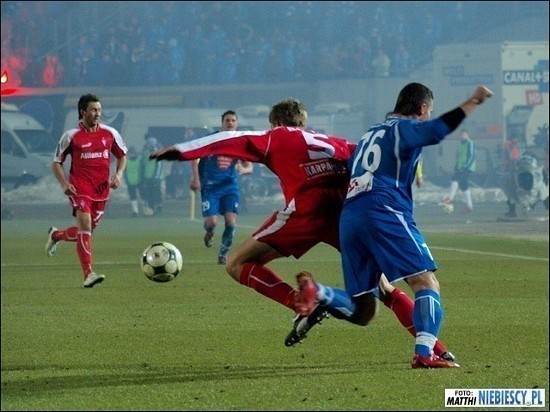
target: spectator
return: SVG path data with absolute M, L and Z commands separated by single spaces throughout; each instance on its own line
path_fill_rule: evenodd
M 476 149 L 475 144 L 466 130 L 461 130 L 461 140 L 457 149 L 454 173 L 451 180 L 450 192 L 448 196 L 444 198 L 444 203 L 448 204 L 452 204 L 459 187 L 463 194 L 463 199 L 466 205 L 464 212 L 468 213 L 473 211 L 473 206 L 469 184 L 470 174 L 476 170 Z
M 409 76 L 412 66 L 411 55 L 405 47 L 404 43 L 400 42 L 397 47 L 394 57 L 391 63 L 391 70 L 393 75 L 398 76 Z
M 46 56 L 45 65 L 42 74 L 42 82 L 45 87 L 56 87 L 60 85 L 64 69 L 59 60 L 57 56 L 53 54 L 49 54 Z
M 306 80 L 313 81 L 317 79 L 317 73 L 315 68 L 316 66 L 314 61 L 315 59 L 310 40 L 303 38 L 299 38 L 297 42 L 295 56 L 296 61 L 295 66 L 296 71 L 295 73 L 295 77 L 297 81 L 304 81 Z
M 11 87 L 16 87 L 22 85 L 22 79 L 23 73 L 27 65 L 24 53 L 22 53 L 22 50 L 9 52 L 9 50 L 4 51 L 4 48 L 2 51 L 2 73 L 8 73 L 8 83 L 5 84 Z
M 282 77 L 281 81 L 287 82 L 291 82 L 295 81 L 296 65 L 296 51 L 297 43 L 296 39 L 292 37 L 285 46 L 281 51 Z
M 189 168 L 184 163 L 178 162 L 174 162 L 171 166 L 170 173 L 166 178 L 166 195 L 174 199 L 179 199 L 184 198 L 186 193 L 188 190 L 188 184 L 190 180 L 190 175 Z M 186 128 L 183 141 L 186 142 L 196 138 L 193 128 Z
M 292 39 L 311 39 L 312 56 L 304 59 L 313 62 L 322 61 L 321 48 L 332 51 L 343 43 L 353 44 L 353 40 L 344 42 L 343 33 L 350 39 L 368 38 L 374 50 L 381 44 L 390 59 L 394 58 L 397 39 L 403 39 L 412 63 L 425 61 L 435 46 L 440 45 L 445 41 L 458 41 L 468 33 L 468 38 L 475 38 L 482 26 L 475 17 L 491 14 L 492 7 L 472 2 L 448 2 L 439 7 L 426 10 L 421 2 L 375 5 L 370 2 L 300 2 L 300 12 L 295 4 L 282 5 L 259 2 L 244 5 L 238 2 L 208 2 L 203 6 L 198 3 L 157 2 L 154 7 L 146 3 L 130 10 L 123 7 L 114 7 L 113 14 L 116 24 L 101 22 L 97 26 L 80 24 L 80 16 L 90 15 L 92 3 L 82 2 L 60 14 L 57 2 L 23 2 L 20 7 L 3 1 L 2 32 L 2 51 L 30 47 L 29 55 L 38 61 L 49 53 L 59 53 L 61 48 L 69 51 L 67 59 L 60 58 L 70 77 L 63 85 L 72 86 L 83 85 L 81 73 L 87 47 L 92 46 L 98 59 L 103 57 L 103 48 L 108 46 L 112 61 L 117 44 L 126 43 L 131 53 L 135 44 L 145 40 L 147 51 L 164 48 L 172 37 L 177 38 L 183 55 L 185 68 L 180 70 L 178 84 L 254 82 L 268 82 L 263 62 L 270 53 L 266 50 L 258 50 L 257 40 L 269 21 L 276 17 L 281 22 L 280 33 L 274 35 L 274 47 L 277 52 L 288 51 L 277 44 L 289 45 Z M 303 70 L 316 71 L 315 65 L 302 65 L 299 60 L 303 60 L 298 51 L 294 55 L 281 56 L 284 68 L 292 70 L 292 60 L 296 59 L 295 74 L 276 70 L 282 80 L 291 78 L 314 79 L 315 73 L 304 75 Z M 229 44 L 238 45 L 237 76 L 218 77 L 219 72 L 209 70 L 223 65 L 227 56 L 234 60 L 234 52 L 226 51 Z M 518 2 L 511 2 L 511 7 L 499 5 L 499 16 L 507 16 L 498 21 L 506 25 L 505 19 L 522 18 L 534 12 L 532 7 L 520 7 Z M 75 23 L 73 30 L 59 31 L 61 38 L 55 41 L 49 35 L 49 21 L 61 28 L 64 17 Z M 42 85 L 41 71 L 30 67 L 22 78 L 26 84 Z M 332 76 L 326 74 L 324 78 L 357 78 L 356 67 L 344 65 L 343 70 Z M 123 76 L 116 79 L 115 85 L 125 86 L 131 83 L 126 64 Z M 427 20 L 413 33 L 412 24 L 423 17 Z M 546 2 L 538 2 L 537 12 L 548 11 Z M 144 86 L 140 80 L 139 72 L 133 76 L 133 85 Z M 186 27 L 180 29 L 176 22 L 187 21 Z M 103 73 L 104 78 L 99 84 L 110 84 Z M 72 36 L 76 32 L 77 44 L 73 44 Z M 443 37 L 442 28 L 443 24 L 447 29 Z M 421 44 L 429 44 L 425 51 Z M 181 36 L 182 31 L 188 32 L 186 36 Z M 297 50 L 301 48 L 298 40 Z
M 388 77 L 391 63 L 390 59 L 383 49 L 383 47 L 379 46 L 376 54 L 372 62 L 373 71 L 374 77 Z
M 149 154 L 160 148 L 158 141 L 155 137 L 148 137 L 142 151 L 142 172 L 143 170 L 142 184 L 143 190 L 142 197 L 145 202 L 144 215 L 149 216 L 155 216 L 161 214 L 163 206 L 162 183 L 164 176 L 164 165 L 160 162 L 149 162 L 148 159 Z
M 406 17 L 404 11 L 399 11 L 396 16 L 396 20 L 392 24 L 392 29 L 397 36 L 402 39 L 409 39 L 411 35 L 411 31 L 410 24 Z
M 360 78 L 367 77 L 371 75 L 372 71 L 371 62 L 373 57 L 372 52 L 370 41 L 363 37 L 358 37 L 355 41 L 355 48 L 353 51 L 353 57 L 354 63 L 352 71 L 352 74 Z
M 549 209 L 549 201 L 548 176 L 543 168 L 534 156 L 528 154 L 524 154 L 515 162 L 514 166 L 502 179 L 501 187 L 507 198 L 507 202 L 508 210 L 505 215 L 506 218 L 517 218 L 516 204 L 522 206 L 525 210 L 529 211 L 533 209 L 537 203 L 542 202 L 547 210 Z
M 106 44 L 105 45 L 103 51 L 104 52 L 108 53 L 113 60 L 116 58 L 119 52 L 120 48 L 120 44 L 117 38 L 116 33 L 111 33 Z
M 182 71 L 184 67 L 186 57 L 182 48 L 178 44 L 177 38 L 170 38 L 167 44 L 166 56 L 167 58 L 167 85 L 179 85 L 181 82 L 181 77 Z
M 175 199 L 182 199 L 185 197 L 186 189 L 186 182 L 189 181 L 190 175 L 186 166 L 180 163 L 175 163 L 171 165 L 170 172 L 166 177 L 166 196 Z
M 77 41 L 77 45 L 75 46 L 74 57 L 72 63 L 69 67 L 71 68 L 71 77 L 73 85 L 79 86 L 83 86 L 87 68 L 86 69 L 87 55 L 87 49 L 90 47 L 86 36 L 84 35 L 80 35 Z
M 105 72 L 103 72 L 102 63 L 99 57 L 97 56 L 94 48 L 90 46 L 86 51 L 86 58 L 84 59 L 84 63 L 82 75 L 82 86 L 96 86 L 101 85 L 102 78 L 104 78 L 106 73 L 110 73 L 109 67 L 105 67 Z
M 503 165 L 503 169 L 504 175 L 511 171 L 514 167 L 517 161 L 520 157 L 519 145 L 517 141 L 514 137 L 510 136 L 509 135 L 503 145 L 502 155 Z
M 130 60 L 130 85 L 134 86 L 138 86 L 143 85 L 144 80 L 146 77 L 146 69 L 147 65 L 146 56 L 146 48 L 145 41 L 141 40 L 132 48 Z
M 139 199 L 142 180 L 142 157 L 132 145 L 128 150 L 127 157 L 127 163 L 124 175 L 124 179 L 127 186 L 133 218 L 139 216 Z
M 117 86 L 114 82 L 115 78 L 115 64 L 111 56 L 107 51 L 103 51 L 100 59 L 98 63 L 99 68 L 98 72 L 102 75 L 98 77 L 97 82 L 102 86 Z
M 424 45 L 426 51 L 430 53 L 434 50 L 435 46 L 440 43 L 442 31 L 441 24 L 439 18 L 430 10 L 425 12 L 424 20 L 421 29 L 421 36 L 420 43 Z
M 159 49 L 155 48 L 147 52 L 147 63 L 144 68 L 144 84 L 148 86 L 164 86 L 169 84 L 168 79 L 169 74 L 167 69 L 168 63 L 168 58 L 164 52 L 164 48 Z
M 131 58 L 129 49 L 127 43 L 121 43 L 120 46 L 119 51 L 114 59 L 113 73 L 114 79 L 114 85 L 121 86 L 128 86 L 130 83 L 130 77 L 128 73 Z

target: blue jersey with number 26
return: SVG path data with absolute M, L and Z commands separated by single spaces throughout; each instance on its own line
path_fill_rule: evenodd
M 424 272 L 437 270 L 437 266 L 422 235 L 419 231 L 413 217 L 412 185 L 419 159 L 422 151 L 422 147 L 439 143 L 450 131 L 449 127 L 440 119 L 422 122 L 405 118 L 392 117 L 380 124 L 376 124 L 365 133 L 350 160 L 351 176 L 347 195 L 340 218 L 340 235 L 342 262 L 346 291 L 353 296 L 374 291 L 378 288 L 380 274 L 384 273 L 390 283 L 398 281 Z
M 350 160 L 351 176 L 346 201 L 348 203 L 361 196 L 372 191 L 378 194 L 383 194 L 397 202 L 403 207 L 412 209 L 413 202 L 412 195 L 412 187 L 418 162 L 422 151 L 422 147 L 437 144 L 450 132 L 449 127 L 439 118 L 423 122 L 406 118 L 390 117 L 383 123 L 375 124 L 367 131 L 360 141 Z

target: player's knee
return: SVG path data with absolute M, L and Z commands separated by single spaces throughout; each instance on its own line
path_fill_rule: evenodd
M 414 276 L 407 278 L 407 282 L 411 288 L 415 293 L 420 290 L 425 289 L 430 289 L 435 291 L 439 293 L 440 288 L 439 287 L 439 283 L 433 272 L 429 271 L 422 274 Z
M 378 305 L 377 300 L 373 293 L 368 293 L 355 298 L 356 304 L 356 310 L 352 317 L 348 320 L 352 323 L 361 326 L 366 326 L 371 323 L 376 316 L 378 311 Z
M 395 288 L 392 284 L 391 285 L 384 274 L 382 274 L 379 281 L 379 288 L 380 300 L 384 301 L 386 297 L 392 293 Z
M 357 325 L 362 326 L 366 326 L 370 324 L 375 317 L 377 312 L 376 309 L 373 309 L 369 308 L 368 310 L 360 312 L 355 313 L 350 319 L 350 322 Z
M 216 216 L 209 216 L 204 219 L 204 226 L 207 227 L 215 228 L 217 224 L 217 220 Z
M 240 279 L 243 266 L 230 255 L 227 260 L 225 266 L 226 271 L 232 278 L 238 282 L 240 282 Z

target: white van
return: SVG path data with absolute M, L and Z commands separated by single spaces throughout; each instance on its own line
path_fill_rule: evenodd
M 35 183 L 43 177 L 51 173 L 50 167 L 55 147 L 50 134 L 31 116 L 19 112 L 16 106 L 10 104 L 2 103 L 1 118 L 1 185 L 5 190 L 15 189 L 21 186 Z
M 2 120 L 2 129 L 6 128 L 12 131 L 19 138 L 30 153 L 41 157 L 49 163 L 52 161 L 58 139 L 54 137 L 34 118 L 27 114 L 20 112 L 16 105 L 10 104 L 2 103 L 2 110 L 1 114 Z

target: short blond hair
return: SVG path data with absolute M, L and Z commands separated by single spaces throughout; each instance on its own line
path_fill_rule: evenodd
M 274 105 L 271 110 L 269 116 L 269 121 L 271 125 L 275 126 L 306 127 L 308 118 L 308 114 L 305 105 L 298 100 L 293 98 L 287 98 Z

